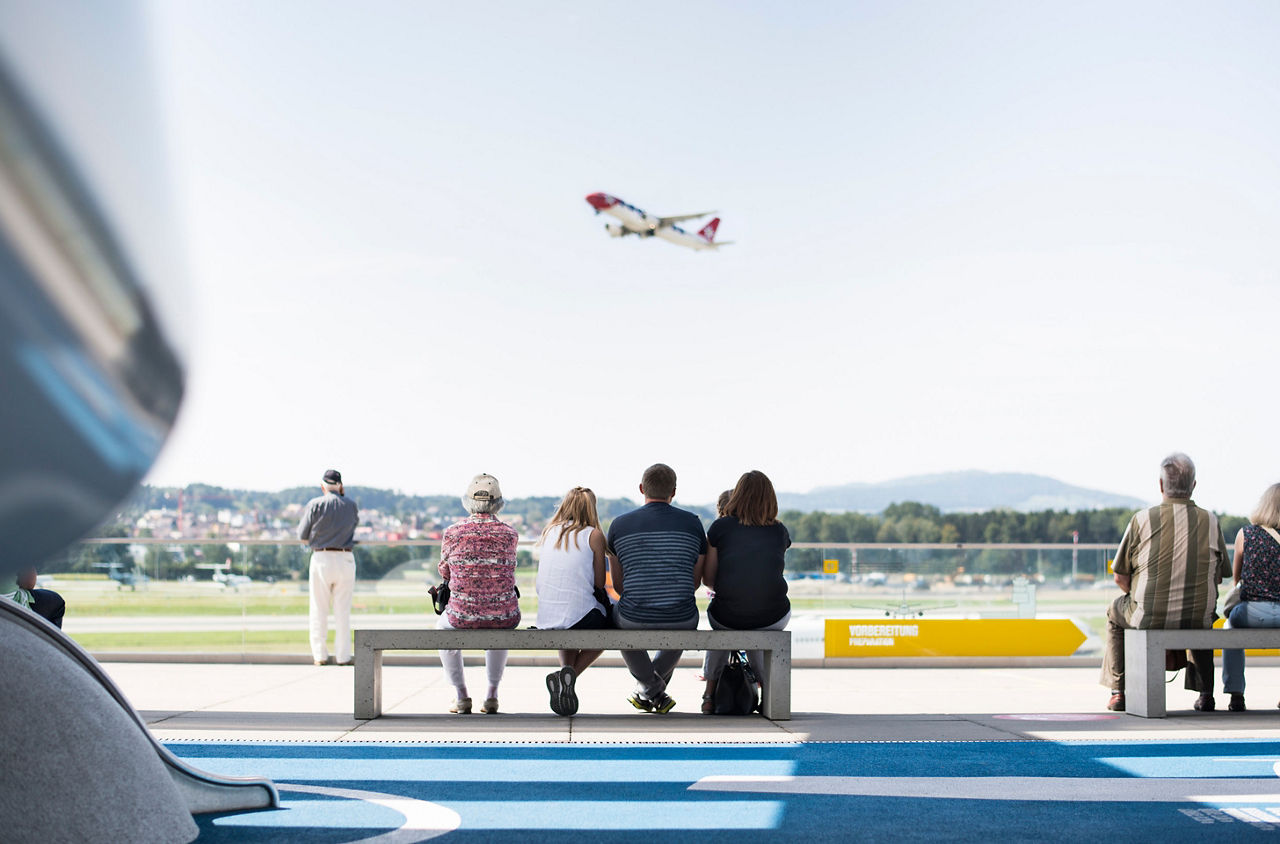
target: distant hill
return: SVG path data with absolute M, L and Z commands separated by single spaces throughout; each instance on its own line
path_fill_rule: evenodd
M 1137 498 L 1069 485 L 1046 476 L 1014 473 L 991 473 L 971 469 L 967 471 L 907 477 L 878 483 L 854 483 L 838 486 L 819 487 L 807 493 L 779 493 L 779 508 L 786 510 L 880 513 L 890 504 L 909 501 L 933 505 L 945 512 L 979 512 L 998 509 L 1009 509 L 1022 512 L 1053 510 L 1090 510 L 1116 507 L 1137 509 L 1151 504 Z

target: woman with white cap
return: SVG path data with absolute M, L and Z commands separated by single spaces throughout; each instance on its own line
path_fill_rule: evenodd
M 495 518 L 505 503 L 496 478 L 486 473 L 473 478 L 461 500 L 470 517 L 447 528 L 443 536 L 439 574 L 450 586 L 449 602 L 438 623 L 441 629 L 509 629 L 517 626 L 521 618 L 515 584 L 517 531 Z M 456 690 L 456 699 L 449 712 L 469 715 L 473 704 L 466 687 L 461 650 L 440 650 L 439 655 L 447 678 Z M 488 687 L 482 710 L 486 715 L 498 712 L 498 689 L 508 656 L 507 650 L 486 650 L 485 659 Z

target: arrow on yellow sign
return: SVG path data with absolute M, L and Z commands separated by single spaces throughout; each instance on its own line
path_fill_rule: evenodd
M 1069 619 L 825 619 L 825 657 L 1017 656 L 1070 656 L 1085 640 L 1085 634 Z

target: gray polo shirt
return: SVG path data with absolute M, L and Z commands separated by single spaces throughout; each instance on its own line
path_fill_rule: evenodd
M 311 549 L 335 548 L 350 549 L 353 544 L 354 531 L 358 523 L 358 508 L 354 501 L 335 493 L 327 492 L 323 495 L 312 499 L 306 504 L 298 530 L 298 538 L 308 544 Z

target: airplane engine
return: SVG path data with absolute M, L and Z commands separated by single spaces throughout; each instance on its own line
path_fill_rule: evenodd
M 626 229 L 620 224 L 608 223 L 610 224 L 605 224 L 605 228 L 611 237 L 621 237 L 627 233 Z

